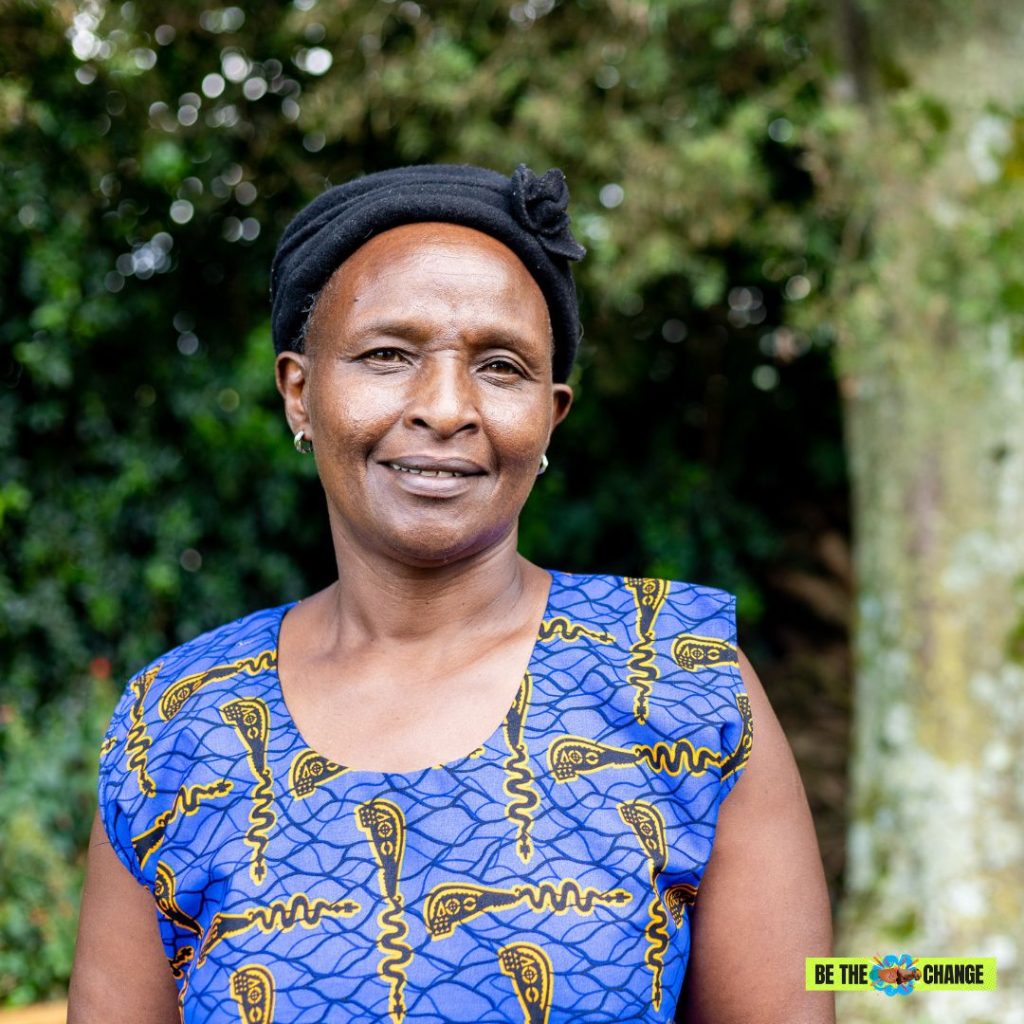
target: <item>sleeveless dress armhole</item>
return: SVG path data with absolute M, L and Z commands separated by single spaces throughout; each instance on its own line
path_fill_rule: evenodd
M 129 681 L 114 711 L 100 747 L 97 791 L 99 812 L 104 831 L 118 859 L 139 884 L 149 888 L 132 846 L 131 821 L 126 804 L 131 801 L 131 786 L 139 793 L 134 774 L 127 767 L 131 752 L 126 750 L 131 730 L 131 712 L 137 700 L 133 685 L 138 676 Z
M 728 753 L 722 766 L 720 802 L 729 794 L 746 768 L 753 742 L 753 721 L 745 683 L 740 671 L 738 655 L 738 634 L 736 612 L 737 597 L 729 593 L 729 601 L 724 611 L 727 628 L 727 642 L 731 648 L 730 656 L 725 666 L 726 675 L 723 681 L 732 697 L 724 713 L 724 720 L 721 730 L 721 750 Z

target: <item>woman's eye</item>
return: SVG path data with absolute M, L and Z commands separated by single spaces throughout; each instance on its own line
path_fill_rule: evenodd
M 401 359 L 402 355 L 398 350 L 390 348 L 380 348 L 370 351 L 364 354 L 363 358 L 370 359 L 377 361 L 393 362 Z
M 484 369 L 495 371 L 505 374 L 510 373 L 518 374 L 521 372 L 517 366 L 508 360 L 502 359 L 494 359 L 485 364 Z

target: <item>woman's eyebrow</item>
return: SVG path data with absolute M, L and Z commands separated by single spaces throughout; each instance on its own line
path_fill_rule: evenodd
M 411 341 L 421 341 L 426 333 L 420 325 L 413 321 L 384 318 L 371 321 L 359 326 L 348 335 L 351 340 L 357 342 L 380 336 L 396 337 Z
M 515 332 L 500 328 L 488 328 L 474 335 L 471 339 L 472 344 L 478 349 L 491 348 L 506 348 L 524 354 L 528 354 L 531 347 L 528 339 Z
M 384 337 L 399 338 L 417 343 L 429 340 L 430 329 L 415 321 L 390 318 L 372 320 L 355 328 L 348 336 L 353 343 L 359 343 L 373 338 Z M 474 349 L 505 348 L 528 355 L 532 346 L 526 338 L 516 332 L 498 327 L 486 327 L 476 331 L 468 332 L 467 337 Z

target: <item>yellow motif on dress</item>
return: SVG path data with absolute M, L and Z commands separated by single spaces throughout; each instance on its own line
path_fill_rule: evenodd
M 108 754 L 115 748 L 118 742 L 118 737 L 114 736 L 111 736 L 104 739 L 99 749 L 99 754 L 101 758 L 105 757 Z
M 306 799 L 320 786 L 348 771 L 348 768 L 331 761 L 309 748 L 299 752 L 292 761 L 289 774 L 289 790 L 295 799 Z
M 564 735 L 556 738 L 549 746 L 547 756 L 548 766 L 557 783 L 568 783 L 583 775 L 606 769 L 627 768 L 645 764 L 655 772 L 676 776 L 683 772 L 700 776 L 712 768 L 719 768 L 723 780 L 746 764 L 752 745 L 752 719 L 748 694 L 738 693 L 735 699 L 743 721 L 741 737 L 733 751 L 723 753 L 707 747 L 696 747 L 690 740 L 680 739 L 672 743 L 659 741 L 652 745 L 636 744 L 628 748 L 616 747 L 574 735 Z
M 176 949 L 174 957 L 168 959 L 172 976 L 176 982 L 180 982 L 177 1000 L 180 1018 L 184 1020 L 184 1002 L 189 983 L 188 965 L 193 961 L 195 953 L 195 947 L 191 945 L 186 945 Z
M 658 877 L 667 866 L 668 850 L 664 818 L 655 806 L 645 801 L 637 800 L 618 804 L 618 811 L 623 821 L 630 826 L 649 861 L 650 879 L 653 895 L 648 907 L 648 921 L 645 931 L 647 946 L 645 953 L 645 962 L 652 972 L 652 1005 L 658 1010 L 662 997 L 662 977 L 664 965 L 664 956 L 669 944 L 668 919 L 657 882 Z
M 361 908 L 358 903 L 350 899 L 331 901 L 319 898 L 311 899 L 303 892 L 292 894 L 288 899 L 252 907 L 237 913 L 216 913 L 202 942 L 196 965 L 197 969 L 204 964 L 212 948 L 224 940 L 244 933 L 255 927 L 266 935 L 273 932 L 287 933 L 299 925 L 310 930 L 327 917 L 348 917 L 358 913 Z
M 684 633 L 676 637 L 672 645 L 672 657 L 682 669 L 693 672 L 707 667 L 730 666 L 739 666 L 737 648 L 726 641 L 717 638 Z
M 548 748 L 548 764 L 557 782 L 569 782 L 585 774 L 609 768 L 625 768 L 645 764 L 656 772 L 676 776 L 684 771 L 694 775 L 704 774 L 708 769 L 722 765 L 728 756 L 707 747 L 695 747 L 689 740 L 681 739 L 670 744 L 660 741 L 651 746 L 637 743 L 628 749 L 602 744 L 579 736 L 567 735 L 554 740 Z
M 182 980 L 185 976 L 185 967 L 193 958 L 195 954 L 195 947 L 191 945 L 185 945 L 176 949 L 174 956 L 168 959 L 168 961 L 172 975 L 176 980 Z
M 273 975 L 267 967 L 253 964 L 244 966 L 232 972 L 230 982 L 231 996 L 237 1002 L 242 1024 L 273 1024 L 275 1004 L 275 984 Z
M 532 694 L 532 679 L 528 671 L 524 677 L 513 704 L 503 724 L 504 736 L 510 753 L 504 764 L 506 776 L 502 789 L 508 798 L 505 811 L 506 816 L 518 825 L 516 851 L 523 864 L 529 862 L 534 851 L 530 834 L 533 823 L 533 811 L 541 801 L 534 787 L 534 777 L 529 765 L 528 753 L 523 736 L 524 728 Z
M 664 893 L 664 902 L 678 928 L 682 925 L 686 907 L 695 904 L 697 895 L 697 888 L 689 883 L 680 883 L 667 888 Z
M 407 980 L 405 968 L 412 960 L 412 949 L 405 940 L 408 935 L 408 926 L 404 917 L 404 898 L 400 890 L 400 877 L 405 845 L 406 823 L 401 809 L 389 800 L 374 799 L 360 805 L 356 810 L 356 825 L 366 834 L 379 868 L 378 880 L 382 894 L 388 905 L 380 911 L 376 921 L 380 927 L 377 942 L 382 957 L 378 964 L 378 972 L 390 985 L 389 1015 L 394 1024 L 400 1024 L 405 1015 L 404 989 Z
M 179 927 L 198 936 L 202 935 L 202 928 L 196 920 L 181 909 L 177 902 L 176 895 L 176 877 L 170 866 L 161 861 L 157 865 L 153 891 L 154 901 L 158 909 L 166 918 Z
M 167 826 L 181 814 L 186 816 L 195 815 L 201 801 L 223 796 L 230 792 L 233 785 L 230 780 L 221 779 L 211 784 L 202 784 L 191 786 L 181 785 L 170 808 L 158 815 L 151 827 L 142 833 L 132 838 L 132 845 L 141 868 L 147 859 L 163 843 Z
M 640 760 L 635 747 L 629 750 L 614 747 L 574 735 L 564 735 L 553 740 L 548 749 L 547 759 L 549 769 L 558 783 L 565 783 L 574 780 L 582 775 L 609 768 L 627 768 L 638 764 Z
M 506 889 L 486 887 L 467 883 L 443 883 L 434 887 L 427 896 L 424 911 L 424 918 L 428 932 L 435 939 L 450 935 L 457 925 L 465 923 L 483 914 L 512 909 L 525 902 L 532 911 L 539 912 L 546 910 L 561 915 L 572 909 L 583 915 L 591 914 L 597 906 L 623 906 L 631 900 L 631 894 L 624 889 L 600 890 L 581 886 L 574 879 L 566 879 L 556 883 L 522 884 Z
M 164 720 L 169 720 L 177 715 L 185 704 L 196 692 L 210 684 L 226 680 L 240 674 L 254 676 L 276 668 L 277 658 L 276 648 L 226 664 L 218 665 L 182 678 L 170 685 L 162 695 L 159 702 L 160 717 Z
M 658 679 L 659 673 L 654 654 L 655 622 L 669 592 L 669 582 L 664 580 L 632 577 L 626 577 L 623 584 L 632 593 L 636 610 L 636 628 L 637 638 L 630 648 L 627 682 L 636 689 L 634 700 L 634 716 L 639 724 L 647 723 L 649 708 L 648 699 L 654 682 Z
M 502 973 L 511 978 L 524 1016 L 524 1024 L 548 1024 L 553 995 L 553 967 L 550 959 L 543 949 L 531 943 L 521 942 L 502 947 L 499 951 L 499 961 Z
M 538 642 L 543 643 L 556 639 L 572 642 L 584 637 L 602 644 L 611 644 L 615 642 L 614 636 L 606 630 L 601 630 L 574 622 L 564 616 L 555 616 L 550 619 L 542 620 L 538 635 Z
M 148 773 L 148 751 L 152 744 L 152 739 L 148 734 L 143 712 L 145 697 L 162 666 L 158 664 L 133 678 L 129 684 L 136 697 L 129 711 L 130 726 L 125 739 L 125 752 L 127 769 L 136 773 L 139 788 L 143 795 L 151 798 L 156 795 L 155 783 Z
M 248 819 L 250 824 L 243 841 L 253 850 L 250 866 L 250 876 L 254 884 L 260 885 L 268 877 L 265 852 L 269 842 L 268 833 L 276 822 L 276 813 L 273 808 L 273 777 L 267 761 L 270 728 L 269 723 L 269 710 L 265 702 L 258 698 L 238 698 L 220 706 L 220 713 L 225 723 L 234 727 L 247 751 L 248 764 L 256 782 L 251 794 L 252 803 Z
M 753 725 L 749 697 L 746 693 L 737 693 L 736 702 L 742 718 L 742 727 L 741 736 L 736 746 L 723 762 L 722 767 L 722 779 L 726 778 L 746 765 L 752 748 L 753 732 Z

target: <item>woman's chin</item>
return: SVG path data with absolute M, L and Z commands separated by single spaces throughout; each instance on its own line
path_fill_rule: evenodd
M 469 533 L 452 529 L 419 527 L 415 530 L 398 532 L 389 537 L 387 546 L 396 560 L 415 568 L 440 568 L 475 556 L 499 543 L 510 534 L 508 529 Z

